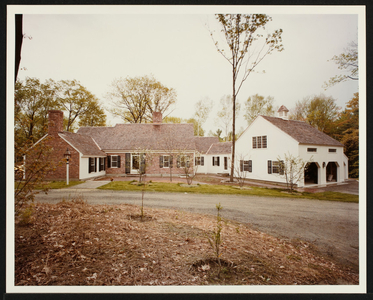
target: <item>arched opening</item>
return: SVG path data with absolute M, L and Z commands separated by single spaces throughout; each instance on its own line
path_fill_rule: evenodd
M 327 164 L 326 171 L 326 178 L 327 182 L 337 182 L 337 171 L 339 166 L 337 162 L 330 162 Z
M 306 185 L 309 184 L 318 184 L 318 171 L 319 167 L 318 163 L 312 162 L 310 162 L 306 164 L 304 179 Z

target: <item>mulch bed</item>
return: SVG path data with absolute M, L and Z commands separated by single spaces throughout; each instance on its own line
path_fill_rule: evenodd
M 145 218 L 141 219 L 139 206 L 130 205 L 89 205 L 79 200 L 55 204 L 36 204 L 29 224 L 21 225 L 18 218 L 15 227 L 15 285 L 68 285 L 100 285 L 220 285 L 269 285 L 358 284 L 359 280 L 358 274 L 317 254 L 312 245 L 301 241 L 293 242 L 273 237 L 230 220 L 223 224 L 221 268 L 205 235 L 216 229 L 216 217 L 173 210 L 144 208 Z

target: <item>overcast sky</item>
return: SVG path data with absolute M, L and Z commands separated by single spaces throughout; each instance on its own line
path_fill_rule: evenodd
M 208 97 L 213 101 L 214 105 L 204 129 L 216 131 L 217 127 L 214 122 L 219 106 L 219 101 L 222 96 L 231 94 L 232 86 L 231 66 L 216 50 L 209 31 L 217 30 L 217 38 L 219 29 L 214 13 L 225 12 L 223 8 L 215 7 L 187 9 L 138 8 L 114 7 L 106 10 L 93 6 L 82 9 L 67 7 L 63 10 L 53 7 L 49 11 L 37 6 L 31 11 L 24 9 L 23 32 L 32 38 L 23 40 L 21 65 L 18 78 L 37 77 L 43 82 L 47 79 L 60 80 L 79 80 L 81 84 L 98 97 L 104 106 L 108 108 L 109 102 L 105 97 L 114 78 L 152 75 L 165 86 L 176 89 L 177 95 L 177 103 L 171 115 L 186 118 L 193 117 L 195 103 L 202 98 Z M 286 105 L 290 110 L 297 101 L 306 97 L 323 93 L 336 99 L 338 105 L 343 108 L 358 90 L 358 83 L 351 81 L 339 84 L 325 91 L 322 86 L 330 77 L 340 72 L 334 62 L 327 62 L 334 56 L 343 52 L 351 41 L 358 42 L 358 25 L 359 17 L 355 9 L 312 9 L 304 7 L 296 10 L 287 10 L 264 7 L 255 12 L 268 13 L 273 19 L 265 29 L 269 32 L 282 28 L 284 51 L 274 53 L 264 59 L 257 68 L 258 73 L 251 74 L 237 97 L 242 104 L 248 97 L 257 93 L 265 97 L 273 96 L 276 106 Z M 238 129 L 246 126 L 242 110 L 238 120 Z M 236 12 L 250 13 L 250 7 L 235 8 Z M 108 113 L 109 125 L 120 122 Z

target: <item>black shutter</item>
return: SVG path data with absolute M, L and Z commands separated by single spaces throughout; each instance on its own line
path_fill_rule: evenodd
M 252 172 L 252 160 L 249 160 L 249 172 Z
M 103 170 L 106 170 L 106 158 L 103 158 Z
M 162 168 L 163 168 L 163 156 L 161 156 L 163 155 L 159 156 L 159 167 Z
M 97 159 L 95 158 L 93 158 L 94 162 L 94 172 L 97 172 Z
M 110 168 L 111 168 L 111 156 L 107 156 L 107 167 Z
M 131 161 L 131 154 L 129 153 L 125 153 L 125 173 L 128 174 L 130 173 L 131 164 L 130 159 Z
M 217 166 L 220 166 L 220 157 L 218 155 L 217 160 Z
M 120 168 L 121 168 L 121 156 L 118 155 L 117 158 L 117 167 Z
M 212 157 L 212 166 L 215 166 L 215 157 Z
M 169 165 L 170 168 L 173 168 L 173 156 L 170 156 L 170 160 Z
M 268 174 L 272 174 L 272 161 L 268 160 Z
M 88 170 L 89 168 L 88 172 L 91 173 L 91 159 L 93 158 L 89 158 L 89 163 Z
M 145 156 L 146 155 L 142 154 L 140 156 L 140 173 L 143 174 L 145 173 Z
M 201 157 L 201 166 L 204 166 L 204 157 Z
M 102 169 L 102 158 L 99 158 L 99 171 L 103 170 Z
M 244 167 L 244 163 L 243 160 L 240 160 L 240 172 L 243 172 Z

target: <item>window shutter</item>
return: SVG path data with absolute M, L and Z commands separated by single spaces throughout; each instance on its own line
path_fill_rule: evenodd
M 93 158 L 94 162 L 93 160 L 94 164 L 94 172 L 97 172 L 97 159 L 95 158 Z
M 103 158 L 103 170 L 106 170 L 106 158 Z
M 249 160 L 249 172 L 252 172 L 252 160 Z
M 89 168 L 88 172 L 91 173 L 91 158 L 89 158 L 88 165 L 89 163 L 88 170 Z
M 243 160 L 240 160 L 240 172 L 243 172 L 243 168 L 244 168 L 243 164 L 244 164 Z
M 173 168 L 173 156 L 170 156 L 170 160 L 169 165 L 170 168 Z
M 110 168 L 111 168 L 111 156 L 107 156 L 107 167 Z
M 177 168 L 180 168 L 180 157 L 178 154 L 177 159 Z
M 118 155 L 117 158 L 117 167 L 120 168 L 121 166 L 121 156 Z
M 268 160 L 268 174 L 272 174 L 272 161 Z
M 162 168 L 163 168 L 163 156 L 161 156 L 163 155 L 159 156 L 159 167 Z
M 130 173 L 130 168 L 131 164 L 130 162 L 131 158 L 131 154 L 129 153 L 125 153 L 125 173 L 128 174 Z
M 217 160 L 217 166 L 220 166 L 220 157 L 218 155 Z
M 201 166 L 204 166 L 204 157 L 201 157 Z
M 215 157 L 212 157 L 212 166 L 215 166 Z
M 102 169 L 102 158 L 99 158 L 99 171 L 103 170 Z
M 280 175 L 284 175 L 284 166 L 285 168 L 284 162 L 282 159 L 280 162 L 280 167 L 279 165 L 280 170 L 279 173 Z

